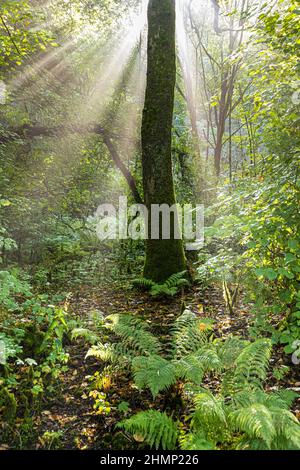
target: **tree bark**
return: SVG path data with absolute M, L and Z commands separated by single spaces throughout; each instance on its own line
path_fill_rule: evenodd
M 146 92 L 142 126 L 142 156 L 144 197 L 146 206 L 149 212 L 148 239 L 146 243 L 146 257 L 144 271 L 144 276 L 157 282 L 165 281 L 172 274 L 185 270 L 186 264 L 182 240 L 175 239 L 174 230 L 177 214 L 171 217 L 171 236 L 169 240 L 162 240 L 161 232 L 158 240 L 151 239 L 151 205 L 156 204 L 166 204 L 170 207 L 176 203 L 172 169 L 171 147 L 172 141 L 172 128 L 176 74 L 175 19 L 175 0 L 150 0 L 148 8 L 148 63 Z

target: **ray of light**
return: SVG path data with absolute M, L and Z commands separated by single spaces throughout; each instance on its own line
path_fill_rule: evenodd
M 118 35 L 113 49 L 110 49 L 108 58 L 102 65 L 98 76 L 94 84 L 88 99 L 79 111 L 80 116 L 85 120 L 91 119 L 91 115 L 98 118 L 102 115 L 106 108 L 126 67 L 134 49 L 139 41 L 146 22 L 146 16 L 148 0 L 143 0 L 142 5 L 141 12 L 133 16 L 130 20 L 126 22 L 123 29 Z
M 199 136 L 197 123 L 198 119 L 197 112 L 197 83 L 195 79 L 196 75 L 196 69 L 189 38 L 187 37 L 186 24 L 185 26 L 186 9 L 191 6 L 192 2 L 185 0 L 177 0 L 177 19 L 176 24 L 178 54 L 184 81 L 185 95 L 192 131 L 195 148 L 196 152 L 199 153 Z

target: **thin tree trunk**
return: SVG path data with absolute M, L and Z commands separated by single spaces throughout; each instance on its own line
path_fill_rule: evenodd
M 175 25 L 175 0 L 150 0 L 148 8 L 148 64 L 146 93 L 142 126 L 142 154 L 144 198 L 149 212 L 149 235 L 146 244 L 146 258 L 144 272 L 144 276 L 158 282 L 163 281 L 171 275 L 184 270 L 186 266 L 182 240 L 174 238 L 174 228 L 176 213 L 171 219 L 171 235 L 170 240 L 163 240 L 161 234 L 158 240 L 151 239 L 151 205 L 156 204 L 166 204 L 171 207 L 176 203 L 172 170 L 171 146 L 172 140 L 172 128 L 176 74 Z
M 232 110 L 232 105 L 230 106 L 229 121 L 229 177 L 231 182 L 232 182 L 233 176 L 232 157 L 232 115 L 231 108 Z

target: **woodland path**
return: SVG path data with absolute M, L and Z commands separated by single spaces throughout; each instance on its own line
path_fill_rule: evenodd
M 131 388 L 126 377 L 119 376 L 110 386 L 107 392 L 107 398 L 112 406 L 110 414 L 105 416 L 96 415 L 93 409 L 93 400 L 88 397 L 90 383 L 89 378 L 96 372 L 101 370 L 101 365 L 94 358 L 84 359 L 89 345 L 80 340 L 66 346 L 66 350 L 70 355 L 69 370 L 64 376 L 60 395 L 52 402 L 45 403 L 45 408 L 37 417 L 35 421 L 36 434 L 41 437 L 45 431 L 62 433 L 58 446 L 64 449 L 121 449 L 132 448 L 133 443 L 121 432 L 117 433 L 115 429 L 115 423 L 121 419 L 117 406 L 121 402 L 125 401 L 130 403 L 131 407 L 135 412 L 145 408 L 145 401 L 147 394 L 142 395 L 136 390 Z M 145 318 L 151 318 L 152 322 L 158 333 L 168 323 L 179 314 L 184 305 L 192 310 L 200 317 L 207 317 L 215 319 L 214 335 L 224 337 L 231 334 L 247 338 L 249 311 L 243 304 L 238 305 L 235 316 L 231 318 L 226 309 L 221 291 L 216 288 L 207 290 L 204 295 L 200 289 L 194 288 L 186 294 L 165 301 L 152 299 L 148 295 L 133 291 L 129 291 L 111 286 L 92 290 L 88 287 L 83 287 L 72 296 L 70 303 L 70 314 L 88 319 L 90 314 L 96 311 L 102 312 L 106 315 L 114 313 L 134 313 Z M 267 386 L 271 389 L 280 385 L 286 387 L 296 388 L 300 386 L 291 370 L 291 375 L 279 384 L 271 376 Z M 272 361 L 274 366 L 282 365 L 285 361 L 280 350 L 276 350 Z M 300 418 L 300 401 L 294 405 L 294 410 Z M 44 448 L 44 443 L 39 440 L 32 448 Z M 218 388 L 218 383 L 209 383 L 212 388 Z

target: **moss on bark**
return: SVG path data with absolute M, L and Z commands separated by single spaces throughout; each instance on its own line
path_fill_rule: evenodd
M 171 147 L 172 139 L 172 127 L 176 76 L 175 15 L 175 0 L 150 0 L 148 10 L 148 58 L 147 83 L 142 128 L 142 151 L 144 198 L 149 212 L 153 204 L 168 204 L 171 208 L 175 203 L 175 196 L 172 169 Z M 182 240 L 174 240 L 174 219 L 171 227 L 171 240 L 152 240 L 150 236 L 146 243 L 146 258 L 144 272 L 144 276 L 158 282 L 163 281 L 171 275 L 185 269 L 186 265 Z M 151 226 L 151 215 L 149 221 L 149 229 Z

